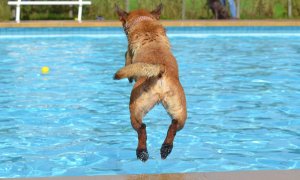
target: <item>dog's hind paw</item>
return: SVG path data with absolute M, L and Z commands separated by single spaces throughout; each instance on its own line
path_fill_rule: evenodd
M 162 159 L 166 159 L 169 154 L 171 153 L 173 146 L 172 144 L 163 144 L 160 150 L 161 154 L 161 157 Z
M 136 152 L 137 158 L 141 160 L 142 162 L 146 162 L 148 160 L 149 156 L 147 149 L 137 149 Z

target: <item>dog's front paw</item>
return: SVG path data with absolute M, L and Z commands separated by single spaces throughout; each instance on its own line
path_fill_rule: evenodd
M 162 159 L 166 159 L 169 154 L 171 153 L 173 146 L 172 144 L 166 144 L 164 143 L 161 148 L 160 150 L 161 154 L 161 157 Z
M 147 161 L 149 157 L 149 155 L 147 149 L 137 149 L 136 152 L 137 158 L 141 160 L 143 162 Z
M 117 73 L 115 73 L 113 79 L 116 80 L 120 80 L 121 78 L 119 74 Z

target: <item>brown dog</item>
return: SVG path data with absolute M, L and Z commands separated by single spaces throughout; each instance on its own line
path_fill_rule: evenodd
M 228 12 L 226 8 L 223 6 L 222 5 L 219 0 L 208 0 L 208 5 L 211 10 L 212 11 L 215 18 L 216 19 L 229 19 L 230 17 Z
M 159 21 L 162 8 L 162 3 L 156 9 L 150 12 L 143 10 L 136 10 L 128 13 L 116 6 L 116 11 L 122 24 L 128 40 L 128 49 L 126 53 L 126 61 L 125 66 L 116 72 L 114 79 L 128 78 L 131 82 L 134 78 L 136 82 L 132 90 L 130 100 L 130 112 L 131 124 L 138 134 L 138 146 L 136 152 L 137 158 L 145 162 L 149 157 L 146 144 L 147 137 L 146 132 L 146 126 L 143 122 L 143 118 L 152 107 L 161 102 L 172 119 L 172 123 L 169 127 L 167 135 L 161 149 L 161 158 L 164 159 L 171 153 L 176 132 L 182 129 L 185 123 L 187 117 L 186 102 L 184 91 L 179 81 L 178 68 L 175 57 L 172 54 L 169 41 L 166 35 L 166 31 Z

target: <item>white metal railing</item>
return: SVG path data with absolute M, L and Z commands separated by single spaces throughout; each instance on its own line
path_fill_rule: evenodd
M 79 6 L 78 11 L 78 22 L 81 22 L 82 20 L 82 6 L 85 5 L 91 5 L 91 1 L 76 0 L 76 1 L 69 0 L 63 1 L 50 1 L 52 0 L 44 1 L 37 1 L 27 0 L 25 1 L 19 0 L 15 1 L 10 1 L 9 0 L 8 5 L 11 5 L 16 6 L 16 22 L 19 23 L 20 21 L 21 5 L 77 5 Z

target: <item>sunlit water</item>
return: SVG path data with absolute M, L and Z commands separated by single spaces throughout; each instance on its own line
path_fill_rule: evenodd
M 253 33 L 249 32 L 223 34 L 219 31 L 209 33 L 182 31 L 174 28 L 168 31 L 172 46 L 172 50 L 178 61 L 180 72 L 180 79 L 186 92 L 188 108 L 188 118 L 185 128 L 177 134 L 173 151 L 166 160 L 160 160 L 160 148 L 171 121 L 162 106 L 157 106 L 143 119 L 147 125 L 149 159 L 145 164 L 136 159 L 135 151 L 137 143 L 137 136 L 130 123 L 128 105 L 132 85 L 127 80 L 115 81 L 112 78 L 115 71 L 124 65 L 124 55 L 127 45 L 127 40 L 120 29 L 101 33 L 100 29 L 89 29 L 100 33 L 91 34 L 81 30 L 76 33 L 52 33 L 52 29 L 45 33 L 30 33 L 24 35 L 7 31 L 0 38 L 0 177 L 25 177 L 127 174 L 221 171 L 277 169 L 296 169 L 300 167 L 300 33 L 268 32 Z M 40 69 L 44 66 L 50 67 L 50 74 L 40 75 Z

